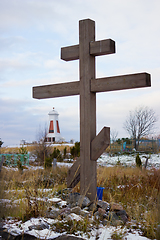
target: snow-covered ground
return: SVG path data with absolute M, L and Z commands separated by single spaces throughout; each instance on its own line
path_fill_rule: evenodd
M 117 164 L 121 164 L 125 166 L 134 166 L 135 164 L 136 153 L 134 154 L 127 155 L 123 155 L 109 156 L 110 155 L 105 153 L 101 155 L 101 157 L 97 160 L 98 165 L 105 166 L 113 166 Z M 160 155 L 159 153 L 157 154 L 140 154 L 140 156 L 142 163 L 142 167 L 145 163 L 147 157 L 148 159 L 149 157 L 147 167 L 149 168 L 153 167 L 155 168 L 159 168 L 160 166 Z
M 116 164 L 120 164 L 124 166 L 134 166 L 136 165 L 135 161 L 136 157 L 136 154 L 124 155 L 123 154 L 121 155 L 110 156 L 109 154 L 105 153 L 103 154 L 102 154 L 100 158 L 97 160 L 97 164 L 100 166 L 104 166 L 108 167 L 118 165 Z M 143 167 L 146 161 L 146 158 L 148 158 L 148 161 L 147 168 L 160 168 L 160 155 L 159 153 L 157 154 L 140 154 L 140 156 L 142 163 L 142 165 Z M 68 166 L 68 167 L 72 166 L 73 163 L 57 162 L 57 165 L 60 166 Z
M 136 154 L 128 155 L 120 155 L 110 156 L 109 154 L 105 153 L 101 155 L 101 157 L 97 160 L 97 164 L 100 166 L 104 166 L 109 167 L 114 166 L 118 164 L 120 164 L 124 166 L 136 166 L 135 160 L 136 156 Z M 148 159 L 147 169 L 148 168 L 160 168 L 160 153 L 156 154 L 140 154 L 140 157 L 142 162 L 142 166 L 144 166 L 147 157 Z M 73 165 L 73 162 L 69 162 L 65 161 L 63 162 L 57 162 L 57 166 L 59 167 L 63 166 L 70 167 Z M 45 168 L 42 166 L 33 166 L 29 165 L 28 168 L 34 170 L 42 168 L 41 169 Z M 13 168 L 8 166 L 6 167 L 3 168 L 9 168 L 13 170 L 17 172 L 18 168 Z M 34 162 L 35 160 L 32 156 L 30 160 L 32 162 Z
M 12 235 L 15 236 L 19 235 L 23 233 L 28 233 L 38 238 L 39 239 L 52 239 L 57 238 L 57 237 L 62 235 L 61 233 L 57 233 L 53 231 L 52 231 L 50 227 L 45 228 L 47 229 L 39 230 L 35 230 L 33 226 L 40 225 L 38 224 L 49 226 L 51 226 L 56 220 L 48 218 L 31 218 L 31 219 L 23 223 L 22 221 L 9 220 L 5 222 L 4 227 L 7 228 Z M 132 229 L 132 233 L 128 233 L 125 228 L 121 229 L 120 227 L 111 227 L 99 226 L 101 227 L 97 230 L 93 230 L 91 234 L 90 240 L 95 240 L 97 235 L 99 236 L 98 240 L 107 240 L 112 239 L 111 236 L 113 233 L 117 233 L 117 236 L 122 233 L 125 237 L 122 239 L 129 240 L 147 240 L 148 238 L 139 235 L 137 231 L 133 230 Z M 83 237 L 83 239 L 88 239 L 85 234 L 81 237 Z
M 31 218 L 30 220 L 24 223 L 22 223 L 22 221 L 15 222 L 14 220 L 6 220 L 4 226 L 9 229 L 10 232 L 15 235 L 24 233 L 28 233 L 35 236 L 35 237 L 39 237 L 39 239 L 51 239 L 56 238 L 62 234 L 58 233 L 57 233 L 53 231 L 52 231 L 50 227 L 46 229 L 41 230 L 37 230 L 33 229 L 29 232 L 29 227 L 37 224 L 40 222 L 46 224 L 51 225 L 55 220 L 48 218 Z M 109 156 L 108 154 L 104 153 L 97 161 L 98 165 L 103 166 L 113 166 L 117 164 L 119 164 L 131 166 L 135 166 L 135 160 L 136 154 L 130 155 Z M 111 236 L 114 232 L 121 233 L 121 231 L 125 231 L 125 229 L 120 229 L 113 227 L 109 227 L 101 226 L 98 230 L 93 230 L 92 233 L 90 240 L 94 240 L 96 239 L 97 231 L 98 231 L 99 235 L 99 240 L 105 240 L 112 239 Z M 153 154 L 149 155 L 145 154 L 141 154 L 140 157 L 142 161 L 142 165 L 144 165 L 147 157 L 149 158 L 147 168 L 159 168 L 160 166 L 160 154 Z M 134 231 L 130 232 L 126 231 L 126 233 L 123 239 L 132 240 L 147 240 L 148 238 L 140 236 L 137 231 L 132 230 Z M 69 163 L 64 162 L 60 163 L 57 163 L 58 166 L 64 166 L 64 165 L 69 167 L 74 163 Z M 31 166 L 28 168 L 35 169 L 40 168 Z M 84 239 L 89 239 L 85 236 L 83 236 Z M 17 169 L 15 168 L 10 168 L 15 170 Z

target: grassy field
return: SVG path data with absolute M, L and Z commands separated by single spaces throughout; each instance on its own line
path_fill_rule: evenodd
M 141 230 L 145 236 L 151 239 L 155 239 L 155 235 L 157 226 L 160 222 L 160 169 L 143 170 L 139 168 L 123 167 L 119 165 L 114 167 L 99 167 L 97 171 L 97 185 L 104 187 L 103 201 L 120 203 L 128 214 L 130 219 L 134 220 L 135 225 L 134 227 Z M 9 216 L 15 217 L 24 221 L 34 216 L 45 216 L 45 211 L 48 206 L 43 201 L 33 202 L 32 207 L 30 203 L 31 199 L 50 197 L 53 197 L 57 191 L 66 188 L 66 179 L 68 168 L 64 167 L 58 168 L 54 169 L 42 169 L 32 170 L 14 171 L 13 169 L 3 168 L 0 175 L 0 184 L 1 182 L 0 195 L 0 199 L 6 199 L 6 202 L 1 203 L 1 207 L 0 218 L 6 218 Z M 79 184 L 72 190 L 79 193 Z

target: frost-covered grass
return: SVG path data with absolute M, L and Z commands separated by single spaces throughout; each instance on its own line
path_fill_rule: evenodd
M 10 203 L 6 202 L 4 206 L 5 207 L 1 207 L 2 211 L 0 211 L 0 218 L 5 218 L 9 216 L 17 217 L 23 220 L 27 219 L 32 216 L 38 216 L 38 214 L 43 215 L 45 210 L 47 206 L 45 206 L 45 202 L 41 201 L 33 201 L 32 207 L 29 202 L 33 199 L 38 199 L 39 198 L 43 199 L 53 197 L 55 192 L 66 187 L 67 168 L 63 167 L 50 170 L 45 170 L 41 168 L 34 170 L 30 169 L 25 171 L 22 174 L 18 171 L 14 171 L 10 168 L 3 167 L 1 172 L 0 179 L 1 184 L 0 193 L 0 199 L 9 199 Z M 15 204 L 15 200 L 19 200 L 20 204 Z M 2 200 L 1 203 L 2 205 Z

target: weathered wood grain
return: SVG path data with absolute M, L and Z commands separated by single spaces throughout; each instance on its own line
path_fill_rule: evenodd
M 110 142 L 110 128 L 106 127 L 104 127 L 98 135 L 92 140 L 91 145 L 91 160 L 96 161 L 101 155 L 108 146 L 109 146 Z M 77 185 L 80 180 L 80 172 L 81 162 L 79 157 L 76 161 L 68 171 L 67 178 L 67 187 L 69 188 L 73 188 Z
M 96 41 L 92 41 L 88 44 L 90 44 L 90 48 L 89 50 L 91 55 L 97 56 L 110 54 L 115 53 L 115 41 L 114 41 L 111 39 L 105 39 L 107 40 Z M 79 45 L 72 45 L 74 46 L 70 46 L 61 48 L 61 59 L 67 61 L 78 60 L 79 58 Z
M 70 169 L 68 170 L 67 179 L 67 187 L 69 188 L 73 188 L 77 185 L 80 180 L 80 165 L 81 161 L 80 160 L 80 156 L 74 163 Z
M 93 201 L 96 199 L 97 183 L 97 179 L 96 162 L 91 161 L 91 148 L 90 150 L 91 141 L 95 138 L 96 134 L 96 94 L 90 92 L 90 79 L 95 78 L 95 57 L 89 54 L 89 43 L 95 40 L 95 22 L 89 19 L 79 21 L 79 43 L 80 65 L 80 155 L 81 159 L 80 178 L 80 191 L 82 195 L 86 195 L 89 199 Z
M 90 43 L 90 54 L 95 56 L 99 56 L 104 55 L 115 53 L 115 41 L 114 41 L 111 39 L 108 39 L 99 41 L 91 42 Z
M 45 85 L 41 86 L 33 87 L 33 98 L 40 99 L 50 98 L 61 97 L 67 96 L 78 95 L 80 92 L 80 82 L 78 81 L 73 81 L 75 82 L 70 82 L 58 84 Z
M 75 60 L 79 59 L 79 45 L 72 45 L 74 46 L 70 46 L 61 48 L 61 59 L 67 61 Z
M 110 128 L 108 127 L 104 127 L 96 137 L 92 140 L 91 145 L 91 160 L 96 161 L 101 155 L 104 151 L 110 144 Z
M 93 79 L 91 81 L 91 91 L 94 92 L 105 92 L 109 91 L 122 90 L 135 88 L 150 87 L 151 85 L 151 81 L 150 74 L 146 73 L 137 73 L 139 74 L 135 74 L 116 76 L 103 78 Z

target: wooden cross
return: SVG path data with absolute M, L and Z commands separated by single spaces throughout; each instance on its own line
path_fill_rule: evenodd
M 150 74 L 146 73 L 142 73 L 95 79 L 95 56 L 97 56 L 115 53 L 115 43 L 113 40 L 109 39 L 99 41 L 95 41 L 95 21 L 88 19 L 79 21 L 79 44 L 77 45 L 61 48 L 61 59 L 68 61 L 80 59 L 79 60 L 80 81 L 34 87 L 33 88 L 33 98 L 39 99 L 60 97 L 65 96 L 80 95 L 80 157 L 68 171 L 67 182 L 67 187 L 73 187 L 80 181 L 80 191 L 82 195 L 86 195 L 92 200 L 96 200 L 97 180 L 97 174 L 96 161 L 110 143 L 110 128 L 104 127 L 96 137 L 96 92 L 102 92 L 127 89 L 136 88 L 147 87 L 151 86 Z

